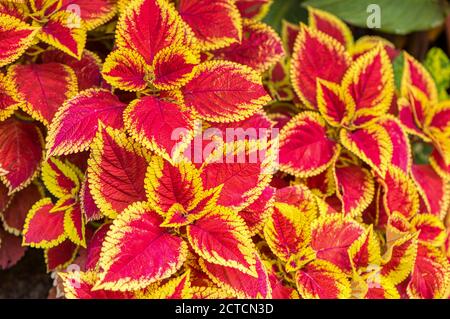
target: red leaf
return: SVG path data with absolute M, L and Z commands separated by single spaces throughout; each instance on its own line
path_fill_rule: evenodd
M 117 97 L 108 91 L 103 89 L 90 89 L 80 93 L 75 97 L 67 101 L 58 111 L 53 121 L 50 126 L 47 141 L 48 156 L 63 155 L 85 151 L 89 148 L 98 130 L 99 121 L 105 125 L 115 129 L 119 129 L 123 128 L 123 115 L 126 105 L 120 101 Z
M 306 177 L 318 175 L 331 165 L 339 153 L 339 146 L 327 136 L 326 126 L 325 122 L 319 114 L 311 112 L 302 112 L 296 116 L 287 124 L 284 127 L 280 134 L 280 170 L 299 177 Z
M 316 83 L 318 78 L 331 82 L 340 83 L 351 62 L 351 58 L 347 53 L 342 45 L 335 39 L 317 30 L 308 27 L 302 24 L 295 43 L 294 52 L 292 56 L 291 74 L 291 78 L 295 91 L 305 105 L 312 109 L 317 108 L 316 97 Z M 334 61 L 330 65 L 329 61 Z
M 31 26 L 27 24 L 20 19 L 7 14 L 0 13 L 0 41 L 2 44 L 0 51 L 0 68 L 18 59 L 28 47 L 32 45 L 36 34 L 39 32 L 39 29 Z
M 68 66 L 57 63 L 41 64 L 15 65 L 8 69 L 8 75 L 15 84 L 18 98 L 22 101 L 27 103 L 22 107 L 29 115 L 47 125 L 49 125 L 58 109 L 66 99 L 70 98 L 77 93 L 77 80 L 74 71 Z
M 104 272 L 100 276 L 100 283 L 96 285 L 97 289 L 105 288 L 117 291 L 135 290 L 143 288 L 156 281 L 168 278 L 180 268 L 184 262 L 187 252 L 187 245 L 182 239 L 173 235 L 165 228 L 160 227 L 162 219 L 158 214 L 142 204 L 138 203 L 130 207 L 115 220 L 104 242 L 99 263 Z
M 271 297 L 270 283 L 267 272 L 260 258 L 255 253 L 256 263 L 256 268 L 257 276 L 252 276 L 244 273 L 236 269 L 210 263 L 200 258 L 200 265 L 213 282 L 219 286 L 224 288 L 228 291 L 233 293 L 235 297 L 244 299 L 245 298 L 261 298 L 266 299 Z
M 266 71 L 282 58 L 284 51 L 283 45 L 277 33 L 269 26 L 263 23 L 250 20 L 244 20 L 243 29 L 243 37 L 241 41 L 214 52 L 215 56 L 222 59 L 235 62 L 249 66 L 259 72 L 263 72 Z
M 180 0 L 178 9 L 183 20 L 187 22 L 190 26 L 198 39 L 201 46 L 204 50 L 208 50 L 220 48 L 228 46 L 233 43 L 240 42 L 242 35 L 242 21 L 238 10 L 233 1 L 227 0 Z
M 64 228 L 64 211 L 60 211 L 53 213 L 50 212 L 54 206 L 52 203 L 50 198 L 44 198 L 36 203 L 29 212 L 26 219 L 23 232 L 23 244 L 38 248 L 48 248 L 56 246 L 61 243 L 62 243 L 66 236 Z
M 3 212 L 0 205 L 0 214 L 2 218 L 4 227 L 8 232 L 12 233 L 18 237 L 22 232 L 27 214 L 34 204 L 43 197 L 44 192 L 41 185 L 34 183 L 24 189 L 15 194 L 7 208 Z M 2 192 L 0 189 L 0 193 Z
M 67 239 L 60 244 L 54 247 L 45 250 L 45 256 L 47 267 L 48 272 L 59 269 L 62 269 L 68 266 L 75 258 L 78 250 L 78 246 L 71 241 Z
M 150 156 L 148 152 L 133 142 L 123 133 L 115 129 L 101 127 L 96 137 L 93 142 L 88 171 L 89 184 L 93 198 L 96 204 L 106 216 L 114 217 L 121 212 L 132 203 L 146 200 L 146 196 L 144 186 L 144 181 Z
M 9 268 L 15 265 L 25 254 L 26 248 L 21 245 L 21 241 L 20 237 L 17 237 L 8 233 L 0 227 L 0 269 L 4 270 Z
M 254 113 L 271 100 L 262 86 L 261 79 L 254 71 L 247 67 L 235 63 L 222 61 L 210 61 L 198 65 L 194 70 L 194 77 L 187 85 L 182 88 L 185 103 L 187 107 L 191 107 L 201 118 L 213 122 L 230 122 L 245 119 Z
M 5 176 L 0 176 L 0 178 L 7 186 L 10 192 L 15 192 L 27 186 L 34 178 L 37 174 L 40 163 L 43 157 L 42 141 L 43 137 L 38 127 L 31 123 L 23 122 L 14 118 L 10 118 L 0 123 L 0 167 L 8 172 Z
M 150 96 L 145 96 L 130 103 L 124 114 L 125 126 L 135 140 L 141 143 L 151 150 L 154 151 L 168 160 L 174 159 L 187 147 L 187 143 L 193 138 L 194 131 L 192 118 L 190 112 L 184 110 L 177 104 Z
M 254 249 L 253 243 L 250 238 L 250 234 L 243 220 L 239 217 L 233 214 L 233 211 L 224 209 L 218 209 L 214 212 L 206 215 L 187 227 L 187 235 L 192 248 L 203 258 L 212 263 L 237 269 L 245 273 L 252 275 L 256 275 L 255 260 L 253 253 Z

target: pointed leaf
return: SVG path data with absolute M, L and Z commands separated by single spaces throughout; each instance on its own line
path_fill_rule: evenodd
M 42 134 L 38 127 L 32 123 L 23 122 L 14 118 L 10 118 L 0 123 L 0 167 L 8 173 L 4 176 L 0 176 L 0 180 L 8 187 L 10 193 L 15 192 L 27 186 L 34 178 L 38 173 L 39 166 L 43 156 L 42 144 L 43 140 Z
M 29 47 L 33 44 L 35 36 L 39 32 L 38 28 L 29 25 L 17 18 L 7 14 L 0 13 L 0 40 L 2 44 L 2 47 L 0 51 L 0 67 L 2 67 L 17 60 L 24 52 Z
M 392 66 L 388 56 L 381 44 L 374 49 L 363 55 L 354 62 L 345 75 L 342 82 L 344 91 L 350 95 L 355 103 L 356 111 L 353 121 L 356 125 L 361 124 L 365 121 L 364 117 L 368 115 L 373 115 L 378 116 L 387 112 L 392 102 L 394 91 L 394 79 Z
M 221 287 L 234 296 L 238 298 L 259 298 L 266 299 L 271 297 L 271 290 L 270 283 L 267 272 L 260 258 L 255 254 L 256 263 L 255 267 L 257 273 L 256 277 L 242 272 L 236 269 L 215 264 L 210 263 L 200 258 L 200 265 L 202 269 L 214 283 Z
M 147 151 L 131 141 L 125 134 L 117 130 L 102 127 L 93 141 L 91 155 L 89 161 L 88 176 L 91 193 L 97 206 L 101 209 L 102 213 L 113 218 L 131 204 L 135 202 L 146 200 L 144 185 L 145 174 L 150 157 Z
M 246 65 L 261 73 L 266 71 L 282 58 L 284 51 L 283 45 L 277 33 L 268 25 L 264 23 L 251 20 L 244 19 L 243 24 L 243 37 L 241 42 L 236 43 L 214 52 L 215 56 L 221 59 L 235 62 Z
M 48 156 L 57 155 L 64 155 L 81 152 L 87 150 L 92 142 L 98 129 L 99 120 L 105 125 L 117 129 L 123 128 L 123 112 L 126 106 L 124 103 L 120 102 L 118 98 L 107 90 L 99 89 L 90 89 L 82 92 L 73 98 L 65 102 L 63 106 L 59 109 L 53 121 L 50 126 L 47 141 Z
M 190 112 L 184 110 L 178 104 L 151 96 L 145 96 L 130 103 L 124 114 L 125 126 L 134 139 L 153 151 L 162 156 L 167 160 L 176 159 L 193 137 L 194 133 L 193 121 Z
M 275 188 L 268 186 L 263 191 L 259 198 L 251 204 L 239 212 L 239 216 L 243 218 L 246 224 L 249 229 L 251 236 L 261 231 L 263 228 L 267 218 L 271 213 L 273 208 L 273 204 L 275 192 Z
M 343 45 L 333 38 L 315 29 L 313 29 L 302 24 L 295 43 L 294 51 L 292 56 L 291 75 L 291 80 L 296 93 L 303 103 L 309 108 L 313 109 L 317 108 L 316 97 L 317 93 L 316 84 L 318 78 L 331 82 L 340 83 L 351 62 L 351 58 L 347 53 Z M 334 61 L 331 64 L 323 63 L 323 61 Z
M 46 249 L 44 254 L 46 262 L 47 267 L 47 271 L 53 271 L 58 269 L 62 269 L 68 266 L 75 258 L 78 251 L 78 246 L 68 239 L 67 239 L 60 244 L 54 247 L 48 248 Z
M 204 216 L 187 227 L 187 235 L 190 243 L 195 252 L 208 262 L 237 269 L 245 273 L 252 275 L 256 275 L 254 252 L 255 248 L 251 240 L 249 231 L 242 219 L 234 214 L 231 210 L 224 208 L 217 208 L 215 211 Z
M 318 30 L 332 37 L 348 49 L 353 45 L 353 38 L 352 33 L 348 26 L 341 20 L 335 16 L 325 11 L 324 11 L 310 7 L 308 7 L 309 19 L 309 25 L 313 28 Z
M 164 0 L 134 0 L 128 5 L 119 19 L 117 30 L 117 45 L 122 48 L 134 49 L 142 56 L 148 65 L 152 65 L 152 62 L 157 52 L 166 47 L 173 45 L 185 45 L 192 46 L 195 42 L 193 32 L 189 26 L 185 23 L 172 4 Z
M 37 248 L 48 248 L 56 246 L 63 242 L 66 237 L 64 229 L 64 212 L 60 212 L 52 213 L 50 212 L 54 205 L 52 203 L 50 198 L 44 198 L 36 203 L 29 212 L 26 219 L 23 232 L 23 245 L 26 245 Z
M 115 291 L 137 290 L 143 288 L 156 281 L 168 278 L 180 268 L 185 260 L 187 252 L 187 245 L 183 240 L 173 235 L 160 226 L 162 219 L 158 214 L 139 202 L 138 203 L 130 207 L 115 219 L 103 245 L 99 263 L 104 272 L 100 276 L 100 283 L 96 285 L 96 289 L 106 288 Z
M 149 67 L 142 56 L 139 53 L 132 49 L 125 48 L 121 48 L 115 50 L 108 55 L 103 66 L 102 73 L 105 80 L 114 87 L 128 91 L 139 91 L 143 90 L 147 87 L 150 73 Z
M 56 197 L 61 198 L 68 195 L 75 195 L 79 191 L 81 182 L 80 183 L 79 177 L 81 173 L 74 165 L 67 161 L 63 162 L 55 158 L 50 158 L 48 161 L 44 162 L 42 169 L 42 179 L 47 189 Z
M 51 45 L 75 58 L 80 59 L 86 43 L 86 31 L 83 24 L 83 21 L 77 13 L 70 11 L 61 10 L 51 15 L 42 28 L 38 36 L 41 40 L 50 45 Z
M 316 260 L 309 264 L 301 270 L 296 273 L 296 280 L 297 288 L 301 296 L 306 299 L 345 299 L 350 297 L 351 292 L 350 283 L 343 272 L 337 267 L 331 263 L 323 260 Z
M 198 114 L 200 118 L 213 122 L 230 122 L 244 119 L 253 114 L 271 100 L 262 85 L 260 76 L 256 72 L 249 68 L 235 63 L 223 61 L 210 61 L 198 65 L 194 70 L 194 77 L 182 90 L 184 101 L 187 107 L 191 107 Z
M 240 15 L 234 1 L 228 0 L 180 0 L 178 9 L 182 18 L 192 29 L 199 42 L 200 46 L 205 50 L 215 49 L 229 46 L 229 45 L 240 41 L 242 37 L 242 23 Z
M 14 88 L 11 82 L 7 77 L 0 72 L 0 122 L 6 119 L 14 113 L 14 112 L 21 104 L 15 96 Z
M 302 112 L 296 116 L 287 124 L 283 128 L 280 134 L 280 166 L 281 170 L 298 177 L 307 177 L 317 175 L 326 170 L 336 158 L 339 152 L 339 146 L 327 136 L 326 126 L 325 122 L 319 114 L 311 112 Z
M 356 155 L 378 173 L 379 175 L 384 176 L 392 157 L 393 149 L 388 132 L 381 125 L 375 124 L 369 124 L 369 125 L 355 131 L 350 131 L 343 129 L 340 132 L 340 140 L 343 146 Z
M 9 68 L 8 73 L 9 78 L 13 81 L 16 89 L 19 100 L 27 103 L 23 107 L 24 111 L 35 119 L 40 121 L 47 126 L 51 123 L 55 114 L 64 101 L 77 93 L 77 79 L 73 70 L 68 66 L 58 63 L 41 64 L 15 65 Z

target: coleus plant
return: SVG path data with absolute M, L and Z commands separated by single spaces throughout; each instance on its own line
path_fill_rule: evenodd
M 262 21 L 272 1 L 260 0 L 159 0 L 103 1 L 29 1 L 19 4 L 0 0 L 0 38 L 11 42 L 0 55 L 0 65 L 5 66 L 0 75 L 0 239 L 0 268 L 10 267 L 22 257 L 26 246 L 43 249 L 48 271 L 55 271 L 57 296 L 76 298 L 446 298 L 450 295 L 449 204 L 450 105 L 425 67 L 405 52 L 400 52 L 385 39 L 366 36 L 355 41 L 348 26 L 329 13 L 309 8 L 309 25 L 284 23 L 281 37 Z M 417 163 L 415 145 L 432 147 L 429 163 Z M 115 27 L 115 41 L 102 48 L 105 40 L 96 36 Z M 85 49 L 86 32 L 112 20 L 108 25 L 87 36 L 96 44 Z M 281 130 L 278 134 L 251 134 L 252 130 L 265 133 Z M 75 16 L 73 3 L 82 11 Z

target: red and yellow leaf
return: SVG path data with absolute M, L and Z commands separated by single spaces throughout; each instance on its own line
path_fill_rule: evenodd
M 223 145 L 211 153 L 201 167 L 201 176 L 204 188 L 209 189 L 221 187 L 220 196 L 218 197 L 217 204 L 240 210 L 252 203 L 260 196 L 265 187 L 267 187 L 271 181 L 274 170 L 276 151 L 274 147 L 267 147 L 267 149 L 260 150 L 249 143 L 236 142 Z
M 350 298 L 351 292 L 350 283 L 345 274 L 345 273 L 336 266 L 329 262 L 324 260 L 317 260 L 310 263 L 296 273 L 296 280 L 297 288 L 301 296 L 306 299 L 345 299 Z
M 411 225 L 415 231 L 420 231 L 418 239 L 431 245 L 437 247 L 441 247 L 444 245 L 446 237 L 446 228 L 444 224 L 437 216 L 429 214 L 417 214 L 411 221 Z
M 78 192 L 80 188 L 81 183 L 79 177 L 82 174 L 76 166 L 67 161 L 64 162 L 55 158 L 51 158 L 43 163 L 42 170 L 42 179 L 46 187 L 52 194 L 58 198 L 62 198 L 68 195 L 75 196 Z
M 352 98 L 345 96 L 345 93 L 342 87 L 338 84 L 322 80 L 323 79 L 317 78 L 317 107 L 323 117 L 331 126 L 338 127 L 349 124 L 354 115 L 355 109 L 355 104 Z
M 17 18 L 8 14 L 4 14 L 0 11 L 0 42 L 2 43 L 2 47 L 0 50 L 0 67 L 2 67 L 17 60 L 25 51 L 29 47 L 34 43 L 35 37 L 39 30 L 39 28 L 31 26 Z
M 179 269 L 185 261 L 187 252 L 187 244 L 180 238 L 173 235 L 165 228 L 159 227 L 163 220 L 158 214 L 142 203 L 135 203 L 115 219 L 106 237 L 103 245 L 99 264 L 103 271 L 100 275 L 100 281 L 96 284 L 95 289 L 104 289 L 120 291 L 136 290 L 147 286 L 152 283 L 169 277 Z
M 247 274 L 256 276 L 254 249 L 255 249 L 248 230 L 244 221 L 231 210 L 224 207 L 217 207 L 214 211 L 202 217 L 187 227 L 187 235 L 191 246 L 197 254 L 203 258 L 208 262 L 237 269 Z
M 315 251 L 318 259 L 329 261 L 335 265 L 345 273 L 350 273 L 352 268 L 349 256 L 347 252 L 349 248 L 364 232 L 364 227 L 351 219 L 336 215 L 324 215 L 315 220 L 311 226 L 311 235 L 312 237 L 311 246 Z
M 74 243 L 83 247 L 86 247 L 85 226 L 85 218 L 83 213 L 82 213 L 80 205 L 77 204 L 72 207 L 68 208 L 65 213 L 64 221 L 64 225 L 65 231 L 69 239 Z
M 25 102 L 23 106 L 24 111 L 35 119 L 40 121 L 47 126 L 52 122 L 55 114 L 64 101 L 74 96 L 77 91 L 77 79 L 73 70 L 68 66 L 58 63 L 48 63 L 44 64 L 14 65 L 8 69 L 8 76 L 15 85 L 16 95 L 19 100 Z
M 383 127 L 388 133 L 393 147 L 393 153 L 392 157 L 391 164 L 401 169 L 406 173 L 410 171 L 412 163 L 412 157 L 410 143 L 407 135 L 403 127 L 398 119 L 392 116 L 387 116 L 378 120 L 377 123 Z
M 0 180 L 8 187 L 10 193 L 15 192 L 29 185 L 39 172 L 39 168 L 43 155 L 43 138 L 40 129 L 34 124 L 21 121 L 15 118 L 10 118 L 0 123 L 0 167 L 7 172 L 4 176 L 0 176 Z
M 353 36 L 351 31 L 345 23 L 335 16 L 327 12 L 317 9 L 308 6 L 309 19 L 309 23 L 310 27 L 318 30 L 334 38 L 346 48 L 349 49 L 353 46 Z
M 352 267 L 355 272 L 364 272 L 370 270 L 370 268 L 376 265 L 378 266 L 381 261 L 381 257 L 380 246 L 372 225 L 370 225 L 360 237 L 349 247 L 348 252 Z
M 256 261 L 255 267 L 257 275 L 255 276 L 244 273 L 234 268 L 227 267 L 220 265 L 210 263 L 202 259 L 199 262 L 202 269 L 214 283 L 223 288 L 231 295 L 237 298 L 249 298 L 253 299 L 257 298 L 264 299 L 269 299 L 272 293 L 267 271 L 260 258 L 254 252 L 254 257 Z
M 38 36 L 42 41 L 80 60 L 86 43 L 86 30 L 82 20 L 78 14 L 72 11 L 60 10 L 48 17 L 48 21 L 43 25 Z
M 156 54 L 162 49 L 172 45 L 185 45 L 192 46 L 196 41 L 192 30 L 183 20 L 176 10 L 173 4 L 165 0 L 134 0 L 129 3 L 120 17 L 118 22 L 116 34 L 117 44 L 119 48 L 135 49 L 144 59 L 147 65 L 151 65 Z
M 388 170 L 384 179 L 381 183 L 384 189 L 383 200 L 383 204 L 388 215 L 394 212 L 398 212 L 408 219 L 415 215 L 419 209 L 419 198 L 413 181 L 401 169 L 394 166 L 389 166 Z
M 33 205 L 26 218 L 23 233 L 23 245 L 25 245 L 37 248 L 50 248 L 58 245 L 66 239 L 66 234 L 64 228 L 64 212 L 61 211 L 53 213 L 50 212 L 54 206 L 52 203 L 50 198 L 44 198 Z
M 191 80 L 193 76 L 193 70 L 196 65 L 200 63 L 200 58 L 198 53 L 181 46 L 172 46 L 163 49 L 157 53 L 153 61 L 153 68 L 154 78 L 151 83 L 157 88 L 161 90 L 172 90 L 183 86 Z
M 280 134 L 280 152 L 279 157 L 280 165 L 280 169 L 285 172 L 300 177 L 308 177 L 320 174 L 328 168 L 335 160 L 339 153 L 339 146 L 335 142 L 328 138 L 325 121 L 321 118 L 319 114 L 311 112 L 302 112 L 296 116 L 287 124 L 283 128 Z
M 136 296 L 140 299 L 192 299 L 193 293 L 191 286 L 190 277 L 190 272 L 186 271 L 185 273 L 174 278 L 169 281 L 160 287 L 153 289 L 152 288 L 149 292 L 145 292 L 141 295 L 139 294 Z
M 18 108 L 22 103 L 19 102 L 15 96 L 14 87 L 11 82 L 4 74 L 0 72 L 0 121 L 3 121 L 13 114 Z
M 102 70 L 102 74 L 105 80 L 114 87 L 128 91 L 139 91 L 143 90 L 148 86 L 148 82 L 150 79 L 150 68 L 142 56 L 133 49 L 123 48 L 119 48 L 110 53 L 106 59 Z
M 179 204 L 181 209 L 187 214 L 197 206 L 201 198 L 203 191 L 202 181 L 200 177 L 200 173 L 190 162 L 182 161 L 172 164 L 160 157 L 154 156 L 151 161 L 145 177 L 145 188 L 147 195 L 148 201 L 152 204 L 152 208 L 162 216 L 166 216 L 170 210 L 175 204 Z M 200 216 L 191 216 L 191 218 L 197 218 Z M 189 222 L 194 221 L 188 217 Z
M 410 281 L 407 287 L 407 293 L 410 298 L 419 299 L 437 299 L 444 298 L 449 281 L 449 272 L 450 266 L 448 261 L 444 254 L 439 249 L 429 246 L 430 245 L 419 244 L 416 258 Z
M 109 127 L 116 129 L 123 129 L 123 115 L 126 105 L 120 101 L 117 97 L 107 90 L 94 88 L 82 92 L 73 98 L 65 102 L 56 114 L 54 119 L 50 126 L 46 145 L 48 153 L 47 156 L 64 155 L 81 152 L 87 150 L 92 142 L 98 130 L 99 121 Z
M 417 242 L 418 234 L 416 233 L 410 233 L 392 243 L 388 243 L 388 250 L 383 257 L 380 273 L 382 277 L 386 278 L 396 285 L 404 281 L 409 275 L 413 269 L 417 254 L 418 240 Z
M 243 24 L 243 32 L 242 41 L 236 43 L 214 52 L 215 56 L 221 59 L 235 62 L 246 65 L 261 73 L 268 70 L 283 57 L 284 53 L 283 45 L 279 36 L 269 25 L 257 21 L 244 19 Z
M 231 62 L 223 61 L 209 61 L 201 64 L 194 68 L 194 74 L 192 80 L 181 89 L 184 99 L 185 105 L 193 110 L 201 118 L 213 122 L 231 122 L 245 119 L 255 113 L 263 106 L 269 102 L 270 98 L 267 94 L 262 84 L 260 76 L 254 71 L 248 67 Z
M 343 129 L 340 132 L 340 140 L 343 146 L 353 153 L 366 163 L 381 176 L 385 175 L 392 158 L 393 148 L 390 137 L 386 129 L 383 126 L 373 123 L 354 131 L 350 131 Z
M 101 289 L 93 289 L 99 279 L 99 274 L 94 271 L 80 272 L 82 271 L 72 271 L 65 273 L 59 272 L 58 275 L 63 281 L 65 296 L 68 299 L 133 299 L 135 293 L 126 291 L 128 292 L 113 291 Z
M 354 218 L 360 215 L 370 204 L 374 198 L 375 190 L 375 184 L 371 173 L 367 169 L 354 165 L 347 165 L 349 166 L 335 167 L 335 175 L 337 191 L 337 197 L 341 200 L 343 212 L 347 215 Z
M 182 18 L 192 29 L 202 49 L 209 50 L 226 47 L 233 43 L 240 42 L 242 38 L 242 24 L 241 17 L 234 1 L 230 0 L 180 0 L 178 10 Z
M 121 131 L 110 128 L 106 128 L 101 127 L 92 144 L 89 162 L 88 174 L 90 190 L 96 204 L 104 215 L 114 218 L 118 214 L 131 204 L 135 202 L 146 200 L 144 185 L 145 175 L 150 158 L 149 153 L 131 140 Z
M 394 79 L 392 66 L 388 56 L 384 48 L 380 45 L 374 49 L 363 55 L 354 62 L 349 69 L 342 80 L 343 90 L 352 97 L 356 107 L 353 123 L 357 125 L 364 124 L 366 115 L 371 115 L 378 116 L 388 111 L 392 101 L 394 93 Z
M 235 3 L 240 12 L 242 17 L 257 20 L 261 20 L 268 12 L 273 0 L 236 0 Z
M 249 230 L 251 235 L 254 235 L 262 230 L 267 218 L 271 213 L 273 209 L 273 204 L 275 192 L 275 188 L 268 186 L 263 191 L 259 197 L 251 204 L 239 212 L 239 216 L 243 218 Z
M 317 108 L 316 98 L 317 94 L 316 84 L 318 78 L 331 82 L 340 83 L 351 62 L 351 58 L 347 53 L 343 45 L 333 38 L 320 31 L 309 27 L 302 24 L 295 43 L 294 51 L 292 56 L 291 73 L 291 81 L 296 93 L 301 100 L 308 108 L 315 109 Z M 323 63 L 323 61 L 333 61 L 333 63 Z
M 450 187 L 447 180 L 440 177 L 433 169 L 430 165 L 412 165 L 412 176 L 418 191 L 429 213 L 439 217 L 443 218 L 447 212 L 450 202 L 450 194 L 449 189 Z
M 48 272 L 67 267 L 75 258 L 78 251 L 78 246 L 68 239 L 67 239 L 58 245 L 50 248 L 45 249 L 44 255 L 47 267 Z
M 401 96 L 407 96 L 408 87 L 412 86 L 420 90 L 426 97 L 429 101 L 433 102 L 437 102 L 438 96 L 436 85 L 432 77 L 423 65 L 410 55 L 406 52 L 403 53 L 404 58 L 403 75 L 401 83 Z
M 85 215 L 88 222 L 93 220 L 97 220 L 103 218 L 102 214 L 100 210 L 95 203 L 95 202 L 92 196 L 89 184 L 89 181 L 87 176 L 85 176 L 81 188 L 79 197 L 80 199 L 80 204 L 82 212 Z
M 273 211 L 266 221 L 264 228 L 264 236 L 267 243 L 275 255 L 283 261 L 286 262 L 291 256 L 299 253 L 310 244 L 311 238 L 311 231 L 309 221 L 304 213 L 298 208 L 292 205 L 281 203 L 275 203 Z
M 130 103 L 124 114 L 125 126 L 134 139 L 166 159 L 170 161 L 177 158 L 184 150 L 194 135 L 193 119 L 191 114 L 176 103 L 151 96 L 145 96 Z

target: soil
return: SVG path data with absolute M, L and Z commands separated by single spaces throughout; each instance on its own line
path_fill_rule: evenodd
M 46 271 L 45 263 L 42 250 L 28 249 L 24 257 L 13 267 L 7 270 L 0 270 L 0 299 L 8 298 L 11 299 L 15 298 L 26 299 L 43 299 L 48 297 L 49 291 L 52 286 L 52 280 L 50 276 Z

